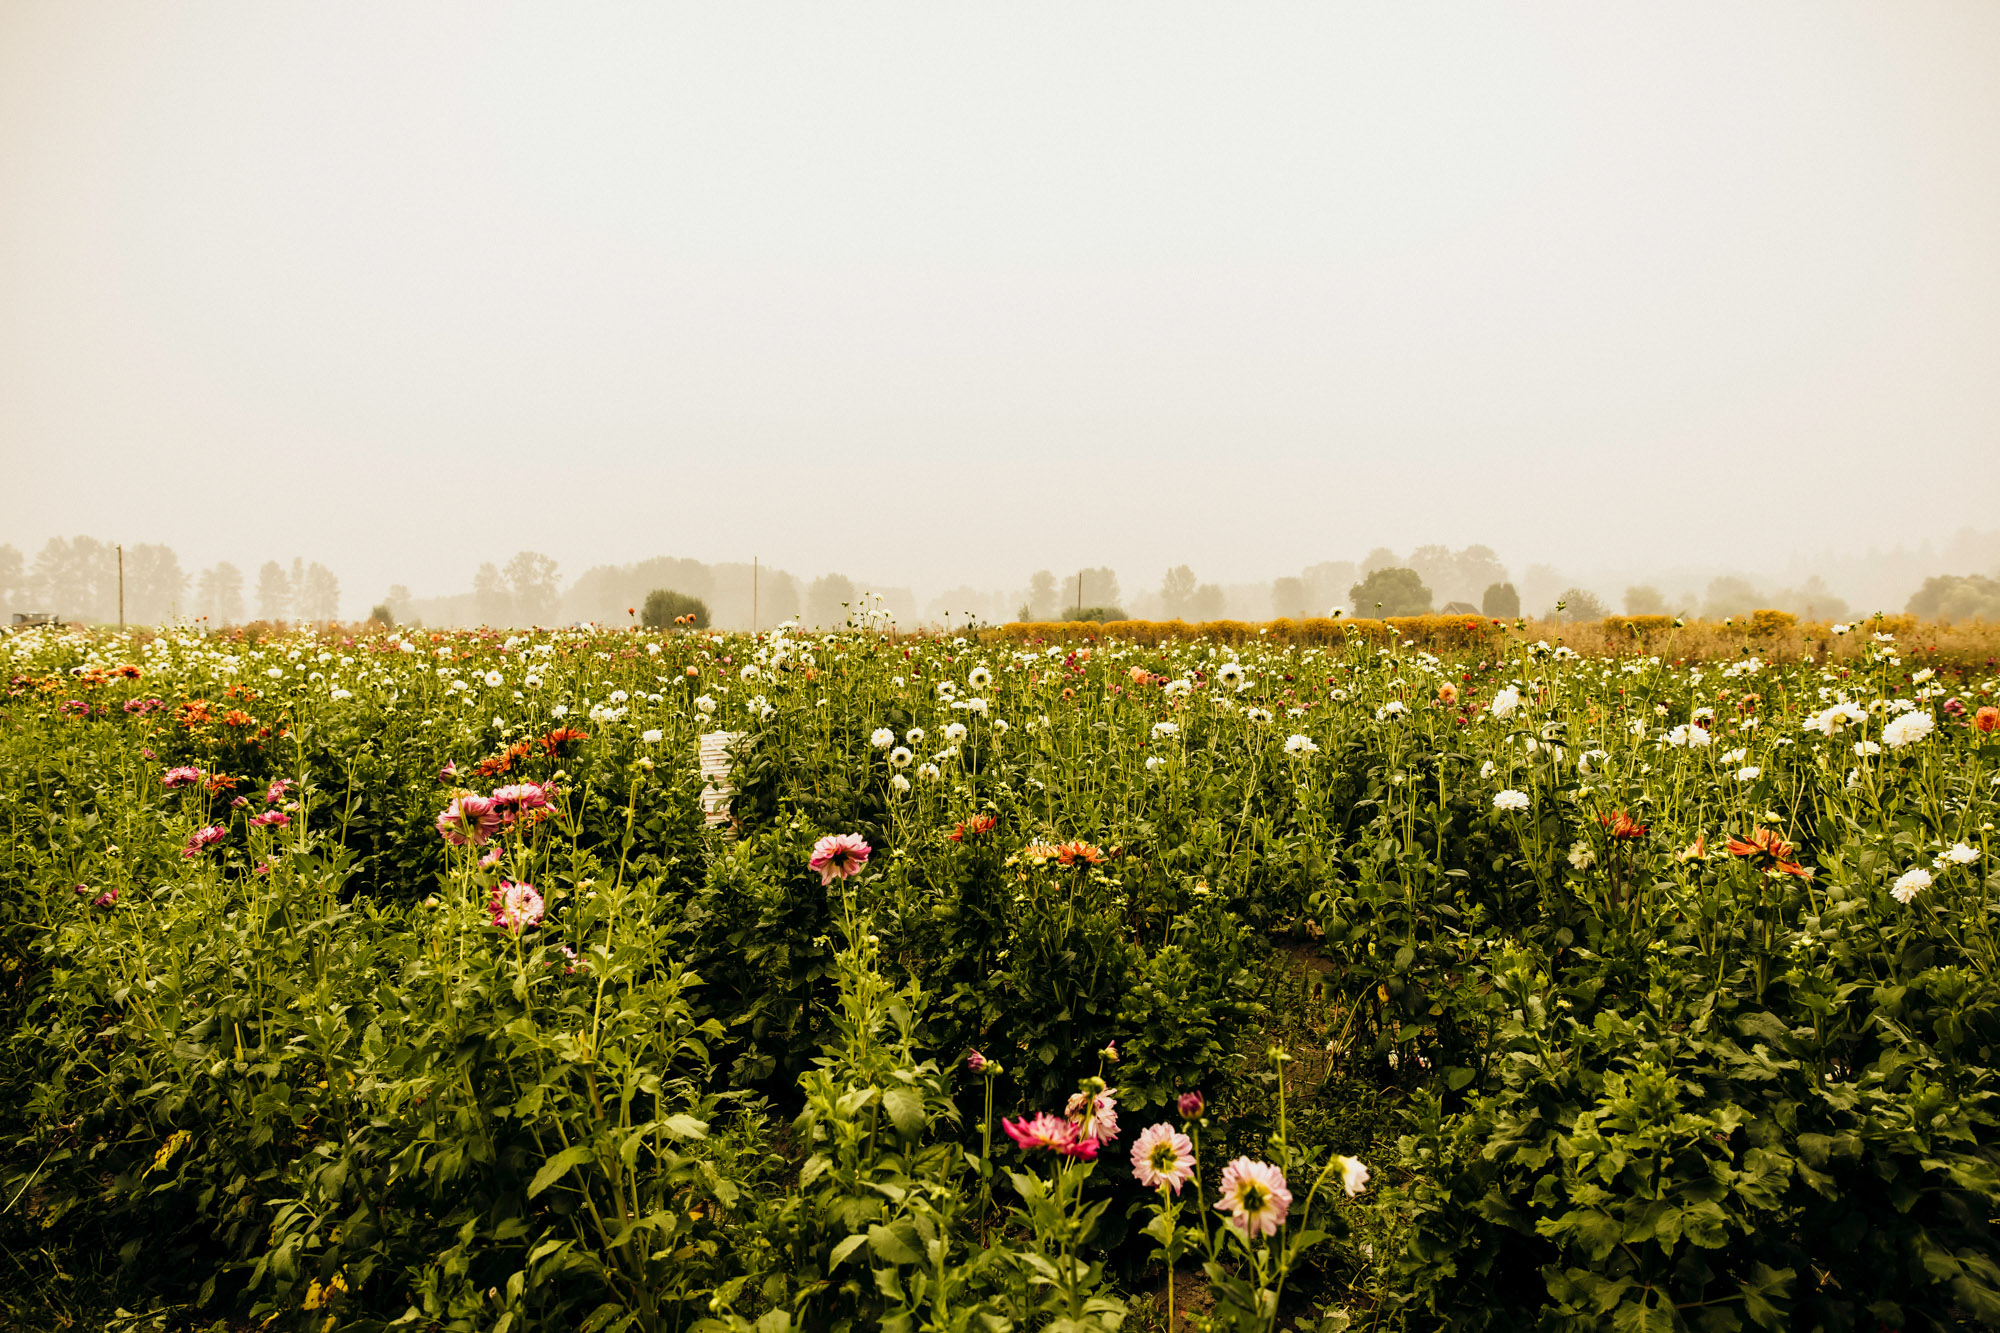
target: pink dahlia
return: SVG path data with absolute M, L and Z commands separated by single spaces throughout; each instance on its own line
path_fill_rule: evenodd
M 1131 1149 L 1131 1160 L 1135 1177 L 1148 1188 L 1167 1188 L 1177 1194 L 1180 1186 L 1193 1176 L 1195 1161 L 1191 1139 L 1162 1121 L 1141 1132 Z
M 217 825 L 200 829 L 191 834 L 183 848 L 181 854 L 184 859 L 192 859 L 208 848 L 223 840 L 226 835 L 225 826 Z
M 1069 1120 L 1044 1112 L 1030 1119 L 1003 1120 L 1003 1129 L 1024 1152 L 1042 1148 L 1064 1155 L 1085 1160 L 1094 1160 L 1097 1154 L 1097 1141 L 1078 1135 L 1076 1128 Z
M 1228 1222 L 1248 1239 L 1274 1234 L 1285 1221 L 1292 1198 L 1281 1170 L 1276 1166 L 1240 1156 L 1231 1161 L 1225 1169 L 1219 1187 L 1220 1200 L 1215 1209 L 1230 1214 Z
M 267 827 L 284 827 L 290 824 L 290 816 L 282 811 L 274 810 L 268 810 L 248 820 L 252 826 Z
M 502 820 L 491 799 L 474 795 L 455 798 L 436 821 L 437 830 L 446 841 L 456 846 L 485 844 L 500 827 Z
M 531 782 L 506 786 L 494 790 L 491 799 L 495 810 L 503 823 L 511 823 L 519 816 L 548 805 L 548 794 L 543 787 Z
M 1183 1119 L 1198 1119 L 1205 1109 L 1204 1097 L 1199 1090 L 1180 1093 L 1177 1098 L 1177 1108 Z
M 266 805 L 274 805 L 286 799 L 289 790 L 293 784 L 291 780 L 281 778 L 270 784 L 265 794 Z
M 161 777 L 162 786 L 170 789 L 202 781 L 206 775 L 200 768 L 192 766 L 181 766 L 166 770 Z
M 1066 1107 L 1066 1116 L 1077 1127 L 1078 1136 L 1107 1144 L 1119 1136 L 1119 1124 L 1116 1109 L 1115 1088 L 1104 1088 L 1092 1097 L 1080 1092 L 1071 1096 Z
M 871 848 L 860 835 L 850 833 L 825 835 L 815 843 L 808 866 L 820 874 L 823 886 L 829 885 L 837 878 L 847 878 L 859 873 L 871 855 Z
M 981 1052 L 975 1048 L 970 1050 L 966 1057 L 966 1065 L 971 1072 L 978 1073 L 984 1071 L 988 1062 Z
M 529 884 L 504 881 L 493 888 L 489 901 L 489 909 L 492 925 L 518 933 L 537 924 L 544 915 L 545 905 L 541 895 Z

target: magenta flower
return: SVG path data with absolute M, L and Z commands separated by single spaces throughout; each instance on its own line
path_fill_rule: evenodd
M 1148 1188 L 1167 1188 L 1177 1195 L 1179 1189 L 1194 1173 L 1195 1161 L 1191 1139 L 1163 1121 L 1141 1132 L 1130 1151 L 1134 1176 Z
M 491 924 L 517 934 L 538 924 L 544 915 L 545 904 L 540 894 L 529 884 L 504 881 L 493 888 L 489 901 Z
M 1071 1096 L 1066 1107 L 1066 1114 L 1080 1136 L 1101 1143 L 1108 1143 L 1118 1137 L 1119 1129 L 1114 1088 L 1104 1088 L 1091 1098 L 1080 1092 Z
M 503 823 L 511 823 L 519 816 L 548 805 L 548 794 L 543 787 L 532 783 L 525 783 L 506 786 L 496 789 L 492 794 L 493 807 Z
M 74 886 L 74 892 L 80 896 L 87 896 L 90 892 L 90 886 L 86 884 L 80 883 Z
M 1228 1222 L 1248 1240 L 1273 1234 L 1284 1224 L 1292 1198 L 1281 1170 L 1276 1166 L 1240 1156 L 1230 1162 L 1223 1173 L 1219 1188 L 1220 1199 L 1214 1209 L 1230 1214 Z
M 284 800 L 293 784 L 291 780 L 282 778 L 275 781 L 268 787 L 264 798 L 268 805 L 274 805 Z
M 1180 1093 L 1176 1102 L 1178 1111 L 1184 1119 L 1196 1119 L 1202 1115 L 1205 1105 L 1202 1093 L 1198 1090 Z
M 439 815 L 436 824 L 439 834 L 452 845 L 463 846 L 467 844 L 482 845 L 500 828 L 502 820 L 491 799 L 474 795 L 466 795 L 453 800 L 444 812 Z
M 975 1073 L 982 1072 L 986 1067 L 988 1062 L 981 1052 L 976 1049 L 971 1049 L 966 1056 L 967 1069 Z
M 114 905 L 118 897 L 117 889 L 111 889 L 106 891 L 92 900 L 92 907 L 108 910 Z
M 288 814 L 275 810 L 269 810 L 250 819 L 249 823 L 253 826 L 286 827 L 291 822 Z
M 847 878 L 859 873 L 871 855 L 871 848 L 860 835 L 851 833 L 825 835 L 815 843 L 808 866 L 820 874 L 823 886 L 829 885 L 837 878 Z
M 490 868 L 500 863 L 502 856 L 502 848 L 496 845 L 484 856 L 480 860 L 478 864 L 482 868 Z
M 216 825 L 200 829 L 191 834 L 180 853 L 184 859 L 192 859 L 207 849 L 223 840 L 226 835 L 225 826 Z
M 165 770 L 161 779 L 162 786 L 170 789 L 202 781 L 206 775 L 202 769 L 192 766 L 181 766 Z
M 239 809 L 247 806 L 249 802 L 247 797 L 243 796 L 236 796 L 230 803 L 231 809 Z
M 1043 1112 L 1030 1119 L 1002 1120 L 1002 1127 L 1022 1150 L 1048 1149 L 1059 1154 L 1085 1160 L 1094 1160 L 1097 1154 L 1097 1140 L 1078 1135 L 1076 1126 L 1066 1119 Z
M 1108 1062 L 1115 1063 L 1121 1059 L 1117 1044 L 1115 1040 L 1107 1044 L 1101 1053 Z

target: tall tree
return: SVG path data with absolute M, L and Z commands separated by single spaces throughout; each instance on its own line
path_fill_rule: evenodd
M 127 619 L 139 624 L 162 624 L 188 613 L 187 596 L 189 580 L 172 549 L 164 545 L 140 544 L 125 552 Z
M 26 574 L 24 557 L 20 551 L 10 544 L 0 544 L 0 611 L 25 608 L 21 606 L 26 596 Z
M 1279 618 L 1296 619 L 1319 613 L 1309 610 L 1304 579 L 1294 577 L 1281 577 L 1273 581 L 1271 596 L 1273 613 Z
M 541 553 L 525 550 L 517 553 L 508 563 L 503 571 L 511 594 L 515 617 L 528 624 L 547 625 L 555 621 L 558 598 L 557 561 Z
M 37 556 L 29 580 L 31 595 L 47 609 L 67 618 L 100 621 L 114 620 L 117 613 L 116 548 L 83 535 L 72 539 L 52 538 Z
M 1350 587 L 1360 572 L 1352 561 L 1329 561 L 1307 567 L 1301 575 L 1306 589 L 1306 599 L 1310 614 L 1317 616 L 1330 615 L 1333 610 L 1347 608 Z
M 1164 617 L 1170 620 L 1185 619 L 1190 611 L 1193 599 L 1198 588 L 1198 580 L 1190 566 L 1183 564 L 1169 569 L 1163 577 L 1161 592 Z
M 808 590 L 806 602 L 806 618 L 819 628 L 837 628 L 844 623 L 855 600 L 855 587 L 850 579 L 838 573 L 830 573 L 814 580 Z
M 473 586 L 477 615 L 482 624 L 489 626 L 506 626 L 512 623 L 512 600 L 503 575 L 498 567 L 489 561 L 480 565 L 475 575 Z
M 1432 592 L 1413 569 L 1399 567 L 1375 570 L 1350 589 L 1350 596 L 1357 613 L 1365 617 L 1413 616 L 1427 614 L 1432 610 Z
M 306 567 L 298 598 L 302 619 L 322 623 L 338 620 L 340 593 L 338 579 L 328 567 L 313 561 Z
M 244 615 L 243 576 L 236 566 L 225 561 L 203 571 L 197 580 L 197 614 L 207 617 L 212 624 L 221 625 L 239 623 Z
M 1058 612 L 1059 598 L 1055 577 L 1051 571 L 1045 569 L 1034 572 L 1030 580 L 1027 618 L 1037 621 L 1048 621 L 1053 619 Z
M 264 563 L 260 568 L 257 590 L 258 615 L 260 619 L 273 622 L 288 620 L 292 614 L 293 594 L 293 582 L 283 566 L 273 560 Z
M 1075 594 L 1080 586 L 1081 608 L 1101 607 L 1106 608 L 1116 608 L 1121 598 L 1117 576 L 1111 568 L 1107 566 L 1081 570 L 1078 583 L 1071 586 L 1070 591 Z

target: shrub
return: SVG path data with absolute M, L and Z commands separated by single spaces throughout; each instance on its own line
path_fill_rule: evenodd
M 648 629 L 665 630 L 682 623 L 686 617 L 693 617 L 688 623 L 698 630 L 708 628 L 710 624 L 710 613 L 704 601 L 699 598 L 667 589 L 656 589 L 647 594 L 642 607 L 641 622 Z
M 1384 617 L 1415 616 L 1430 614 L 1432 607 L 1432 594 L 1415 570 L 1405 568 L 1377 569 L 1350 589 L 1351 602 L 1357 612 L 1365 614 L 1376 609 Z
M 1489 585 L 1482 598 L 1481 609 L 1486 616 L 1497 619 L 1514 619 L 1520 616 L 1521 605 L 1519 595 L 1511 581 Z

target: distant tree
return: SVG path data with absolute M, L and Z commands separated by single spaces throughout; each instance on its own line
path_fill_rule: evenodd
M 1486 617 L 1497 619 L 1511 619 L 1519 617 L 1521 600 L 1512 582 L 1496 582 L 1487 587 L 1481 600 L 1481 610 Z
M 1820 575 L 1814 574 L 1798 587 L 1784 589 L 1773 599 L 1776 606 L 1809 621 L 1837 621 L 1849 617 L 1849 604 L 1846 599 L 1833 593 Z
M 1346 609 L 1350 587 L 1360 573 L 1353 561 L 1321 562 L 1306 568 L 1301 575 L 1306 589 L 1306 601 L 1310 614 L 1318 616 L 1329 615 L 1335 608 Z
M 135 623 L 160 624 L 188 611 L 187 596 L 190 581 L 171 548 L 155 544 L 139 544 L 125 552 L 127 618 Z
M 51 538 L 37 556 L 29 577 L 30 595 L 41 604 L 34 609 L 50 610 L 69 619 L 108 621 L 116 617 L 117 587 L 116 548 L 83 535 L 73 539 Z
M 1031 576 L 1029 588 L 1029 599 L 1023 614 L 1024 619 L 1036 621 L 1052 620 L 1058 611 L 1059 599 L 1055 576 L 1050 570 L 1038 570 Z
M 1906 605 L 1906 612 L 1923 619 L 1961 620 L 1968 619 L 2000 620 L 2000 581 L 1979 575 L 1962 576 L 1944 575 L 1928 578 Z
M 1161 587 L 1161 594 L 1164 617 L 1169 620 L 1186 619 L 1199 585 L 1195 574 L 1187 564 L 1171 567 L 1164 575 Z
M 26 577 L 24 557 L 20 551 L 10 544 L 0 544 L 0 612 L 20 606 L 26 597 Z
M 337 620 L 339 612 L 339 581 L 330 569 L 316 561 L 307 566 L 296 598 L 301 618 L 316 623 L 324 623 Z
M 291 617 L 293 585 L 283 566 L 275 561 L 267 561 L 260 568 L 257 591 L 258 613 L 260 619 L 267 621 L 284 621 Z
M 1453 597 L 1471 601 L 1478 590 L 1507 581 L 1508 571 L 1492 549 L 1483 545 L 1472 545 L 1461 550 L 1455 558 L 1455 581 L 1452 587 Z
M 244 612 L 242 572 L 225 560 L 206 570 L 197 577 L 195 598 L 197 614 L 206 618 L 214 625 L 235 624 L 242 620 Z
M 385 603 L 395 617 L 394 624 L 408 619 L 410 605 L 414 599 L 408 586 L 397 584 L 389 588 Z
M 1758 595 L 1751 582 L 1739 577 L 1723 576 L 1714 579 L 1708 584 L 1701 608 L 1703 618 L 1718 620 L 1745 614 L 1756 607 Z
M 851 579 L 838 573 L 829 573 L 814 580 L 808 587 L 806 602 L 806 617 L 813 624 L 821 628 L 837 628 L 843 625 L 856 599 L 855 587 Z
M 1603 620 L 1607 613 L 1607 608 L 1595 594 L 1584 588 L 1572 586 L 1561 593 L 1558 600 L 1562 608 L 1557 617 L 1562 623 L 1587 623 Z
M 503 571 L 511 594 L 512 608 L 516 617 L 529 624 L 544 625 L 554 623 L 558 601 L 557 562 L 543 554 L 525 550 L 518 553 L 508 562 Z
M 1369 575 L 1381 570 L 1406 567 L 1405 562 L 1391 548 L 1379 547 L 1371 550 L 1363 560 L 1360 566 L 1360 575 L 1364 579 Z M 1372 605 L 1367 608 L 1356 606 L 1356 614 L 1372 611 Z
M 1109 566 L 1083 569 L 1065 591 L 1079 599 L 1076 605 L 1084 607 L 1115 607 L 1122 600 L 1117 576 Z
M 1196 590 L 1190 604 L 1190 618 L 1197 622 L 1219 621 L 1223 616 L 1226 603 L 1226 594 L 1219 584 L 1209 583 L 1200 585 Z
M 1299 619 L 1314 613 L 1309 610 L 1304 579 L 1293 577 L 1281 577 L 1273 580 L 1271 595 L 1272 608 L 1275 616 L 1284 619 Z
M 1648 585 L 1639 585 L 1626 588 L 1624 596 L 1624 609 L 1628 615 L 1665 615 L 1667 603 L 1661 592 L 1655 587 Z
M 1104 623 L 1123 620 L 1128 618 L 1123 610 L 1114 606 L 1091 606 L 1076 610 L 1069 618 L 1075 621 L 1094 623 Z
M 371 609 L 369 619 L 387 628 L 392 628 L 397 624 L 394 610 L 387 602 L 378 604 Z
M 512 599 L 504 576 L 497 565 L 485 561 L 476 571 L 473 583 L 476 615 L 482 624 L 490 626 L 507 626 L 513 623 Z
M 710 624 L 709 608 L 702 599 L 668 589 L 656 589 L 649 592 L 644 600 L 641 613 L 641 622 L 645 627 L 658 630 L 672 628 L 685 616 L 693 616 L 693 628 L 706 629 Z
M 1375 570 L 1350 589 L 1350 597 L 1357 614 L 1365 617 L 1384 616 L 1411 616 L 1431 613 L 1433 604 L 1431 591 L 1412 568 L 1385 568 Z

